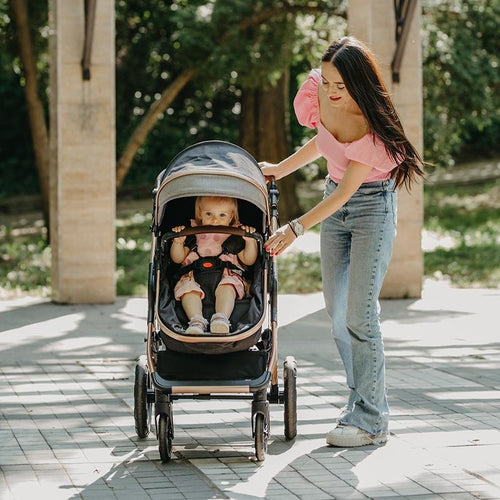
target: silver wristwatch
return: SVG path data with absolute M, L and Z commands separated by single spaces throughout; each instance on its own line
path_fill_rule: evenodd
M 295 219 L 291 221 L 290 220 L 289 225 L 293 233 L 298 237 L 303 235 L 304 233 L 304 228 L 302 224 L 298 219 Z

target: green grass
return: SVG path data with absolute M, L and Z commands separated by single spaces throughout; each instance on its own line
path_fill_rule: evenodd
M 321 290 L 321 266 L 319 253 L 313 254 L 297 253 L 278 257 L 278 272 L 279 292 L 284 294 L 299 293 L 309 293 L 316 292 Z
M 51 292 L 50 281 L 51 255 L 50 249 L 46 244 L 46 231 L 25 231 L 15 230 L 7 226 L 0 226 L 0 299 L 4 296 L 17 295 L 29 292 L 36 295 L 49 296 Z
M 451 284 L 458 287 L 500 287 L 500 180 L 483 185 L 454 187 L 448 186 L 427 185 L 425 189 L 425 234 L 432 235 L 435 240 L 447 243 L 446 247 L 438 246 L 424 253 L 424 276 L 450 280 Z M 0 297 L 26 293 L 50 297 L 50 275 L 51 255 L 50 248 L 46 244 L 46 231 L 39 226 L 26 224 L 14 227 L 0 224 Z M 116 279 L 118 295 L 146 296 L 147 290 L 147 278 L 151 244 L 149 208 L 117 219 L 117 260 Z M 319 254 L 296 253 L 278 257 L 279 285 L 280 293 L 309 293 L 321 290 L 321 275 Z
M 498 288 L 500 284 L 500 180 L 485 184 L 466 186 L 425 186 L 425 229 L 438 238 L 447 238 L 448 248 L 437 248 L 424 252 L 424 271 L 426 276 L 449 279 L 452 285 L 459 287 L 483 287 Z
M 146 296 L 147 292 L 148 268 L 150 259 L 151 243 L 152 240 L 149 228 L 151 221 L 151 214 L 136 213 L 128 217 L 122 218 L 117 221 L 117 256 L 116 272 L 117 294 L 121 295 Z

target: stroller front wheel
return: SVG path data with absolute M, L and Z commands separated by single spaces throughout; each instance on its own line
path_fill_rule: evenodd
M 159 449 L 160 457 L 163 463 L 167 463 L 171 460 L 172 452 L 172 422 L 167 414 L 161 414 L 159 418 L 158 427 L 158 435 Z
M 152 405 L 148 401 L 148 395 L 149 377 L 146 360 L 145 356 L 141 356 L 138 360 L 135 369 L 134 398 L 134 411 L 135 427 L 137 436 L 142 439 L 146 438 L 150 431 L 150 418 Z
M 267 446 L 269 434 L 269 428 L 264 415 L 262 413 L 258 413 L 255 417 L 255 456 L 258 461 L 264 461 L 267 450 Z
M 297 365 L 294 356 L 287 356 L 284 362 L 283 369 L 284 393 L 284 434 L 286 439 L 290 440 L 295 438 L 297 433 L 297 391 L 296 387 L 297 369 Z

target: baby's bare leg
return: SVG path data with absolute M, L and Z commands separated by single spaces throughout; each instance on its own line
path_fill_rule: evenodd
M 236 297 L 236 292 L 233 286 L 229 284 L 222 284 L 217 287 L 215 293 L 215 309 L 216 313 L 220 313 L 229 318 L 234 308 Z
M 181 299 L 181 303 L 186 314 L 190 321 L 194 316 L 202 316 L 202 301 L 201 297 L 199 293 L 195 291 L 189 292 L 183 295 Z

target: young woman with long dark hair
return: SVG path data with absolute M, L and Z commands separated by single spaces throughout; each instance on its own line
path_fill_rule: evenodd
M 321 156 L 326 157 L 328 170 L 323 200 L 302 216 L 277 230 L 266 242 L 266 248 L 272 255 L 279 255 L 306 230 L 321 222 L 321 253 L 323 289 L 327 311 L 332 320 L 332 332 L 346 372 L 346 381 L 351 393 L 337 420 L 337 426 L 326 435 L 328 445 L 346 447 L 385 443 L 387 439 L 389 411 L 385 383 L 385 360 L 379 317 L 379 294 L 391 256 L 396 230 L 397 202 L 397 188 L 403 185 L 410 189 L 412 182 L 423 176 L 423 160 L 406 136 L 372 53 L 365 44 L 352 37 L 344 37 L 332 43 L 323 55 L 320 70 L 312 70 L 298 92 L 294 102 L 297 118 L 302 125 L 316 129 L 318 134 L 293 154 L 277 164 L 260 163 L 264 176 L 280 179 Z

